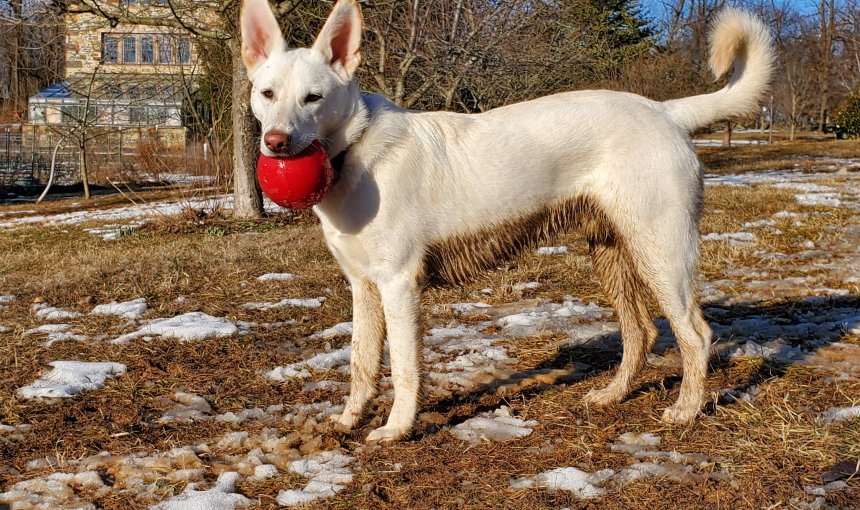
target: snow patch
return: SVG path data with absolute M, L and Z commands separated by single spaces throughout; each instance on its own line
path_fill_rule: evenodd
M 755 240 L 755 235 L 748 232 L 736 232 L 734 233 L 711 233 L 702 236 L 702 241 L 728 241 L 731 245 L 740 246 L 751 246 Z
M 31 310 L 37 318 L 46 321 L 52 321 L 72 319 L 80 317 L 81 313 L 51 306 L 47 303 L 40 303 L 32 305 Z
M 350 466 L 357 460 L 353 457 L 343 454 L 337 451 L 324 451 L 307 458 L 293 461 L 288 469 L 309 479 L 308 483 L 301 489 L 281 490 L 277 497 L 277 502 L 282 505 L 291 507 L 305 505 L 315 501 L 333 496 L 345 488 L 347 484 L 351 483 L 354 475 L 353 470 Z
M 133 300 L 124 302 L 112 302 L 108 304 L 97 305 L 91 312 L 92 315 L 113 315 L 130 320 L 135 320 L 140 318 L 147 310 L 147 302 L 145 298 L 138 298 Z
M 302 362 L 293 363 L 289 365 L 274 368 L 272 370 L 263 372 L 264 378 L 275 381 L 284 381 L 296 378 L 303 378 L 311 376 L 308 369 L 319 370 L 329 370 L 336 369 L 348 366 L 352 350 L 351 345 L 343 348 L 320 353 Z
M 525 421 L 511 416 L 510 410 L 507 406 L 503 406 L 492 412 L 485 413 L 481 416 L 469 419 L 451 429 L 451 434 L 461 440 L 476 444 L 483 440 L 492 441 L 506 441 L 529 436 L 533 431 L 530 427 L 536 426 L 539 422 L 532 420 Z
M 278 302 L 252 302 L 243 304 L 242 308 L 253 310 L 263 311 L 272 309 L 288 307 L 289 306 L 307 308 L 320 308 L 326 299 L 325 297 L 319 297 L 317 298 L 285 298 Z
M 828 424 L 847 420 L 854 418 L 860 418 L 860 406 L 855 406 L 851 407 L 837 407 L 827 410 L 823 415 L 823 421 Z
M 536 487 L 552 490 L 564 490 L 569 491 L 579 499 L 593 499 L 605 494 L 606 490 L 598 486 L 614 475 L 614 471 L 610 469 L 601 470 L 594 473 L 589 473 L 573 467 L 555 469 L 541 473 L 533 477 L 520 478 L 511 484 L 511 488 L 518 489 Z
M 324 331 L 311 335 L 311 338 L 321 338 L 325 339 L 343 335 L 351 335 L 353 332 L 353 322 L 341 322 L 330 328 L 324 330 Z
M 517 292 L 521 292 L 525 290 L 530 290 L 539 288 L 543 285 L 539 282 L 527 282 L 525 283 L 521 283 L 512 285 L 511 289 Z
M 208 418 L 212 410 L 207 401 L 202 397 L 196 394 L 178 391 L 173 394 L 174 407 L 168 410 L 158 419 L 158 423 L 191 423 L 199 420 Z
M 103 388 L 106 380 L 125 373 L 127 367 L 121 363 L 104 362 L 54 361 L 49 364 L 54 369 L 32 383 L 17 390 L 18 395 L 26 399 L 47 398 L 63 398 L 70 397 L 87 390 Z
M 0 295 L 0 311 L 5 311 L 9 309 L 8 305 L 16 299 L 16 295 L 5 294 L 7 295 Z
M 191 341 L 214 337 L 230 337 L 240 332 L 237 326 L 225 318 L 214 317 L 201 312 L 192 312 L 170 318 L 153 320 L 136 331 L 116 338 L 112 343 L 122 343 L 138 338 L 150 336 L 161 336 L 179 339 L 181 341 Z
M 239 473 L 228 471 L 220 474 L 213 488 L 200 491 L 196 490 L 197 483 L 189 484 L 183 493 L 169 500 L 149 508 L 152 510 L 233 510 L 237 507 L 245 507 L 253 504 L 251 500 L 235 492 L 235 483 L 239 477 Z
M 567 246 L 555 246 L 551 247 L 540 247 L 536 250 L 536 254 L 543 256 L 555 255 L 564 254 L 568 253 L 569 249 Z
M 71 332 L 71 326 L 67 324 L 47 324 L 24 331 L 23 335 L 39 334 L 43 333 L 47 335 L 47 340 L 44 345 L 49 348 L 54 343 L 60 341 L 83 341 L 87 337 Z
M 273 281 L 291 281 L 297 279 L 298 277 L 297 275 L 290 273 L 267 273 L 257 277 L 257 280 L 262 282 Z

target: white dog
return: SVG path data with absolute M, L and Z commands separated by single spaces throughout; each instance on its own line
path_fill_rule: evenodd
M 395 440 L 410 432 L 416 415 L 422 376 L 421 290 L 428 284 L 459 281 L 528 249 L 569 227 L 582 227 L 589 241 L 594 266 L 617 313 L 623 340 L 623 361 L 609 386 L 589 392 L 585 401 L 599 406 L 623 400 L 657 335 L 645 305 L 649 294 L 656 300 L 673 328 L 683 359 L 683 380 L 678 401 L 662 413 L 666 423 L 687 423 L 702 409 L 712 330 L 701 315 L 693 280 L 697 265 L 703 173 L 688 134 L 721 119 L 754 111 L 772 73 L 773 55 L 770 38 L 762 23 L 744 11 L 725 9 L 712 33 L 711 66 L 718 78 L 734 66 L 734 73 L 726 87 L 718 92 L 659 103 L 627 92 L 581 91 L 558 94 L 473 115 L 444 112 L 424 113 L 402 109 L 380 96 L 362 94 L 352 78 L 360 62 L 362 19 L 356 0 L 339 0 L 311 49 L 288 49 L 267 0 L 245 0 L 241 20 L 243 58 L 253 85 L 251 103 L 263 133 L 261 151 L 269 156 L 291 156 L 319 139 L 332 157 L 344 157 L 339 180 L 316 208 L 329 247 L 351 283 L 354 303 L 350 394 L 343 413 L 337 419 L 339 428 L 352 429 L 378 386 L 384 339 L 388 337 L 395 397 L 387 423 L 369 434 L 368 441 Z

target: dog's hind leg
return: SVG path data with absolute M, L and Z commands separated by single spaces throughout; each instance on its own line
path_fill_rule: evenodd
M 392 377 L 395 393 L 392 409 L 386 425 L 371 432 L 366 439 L 370 442 L 377 441 L 391 441 L 401 438 L 410 432 L 416 416 L 422 376 L 422 363 L 423 357 L 421 317 L 421 291 L 415 276 L 407 274 L 398 274 L 379 284 L 388 335 Z
M 590 239 L 589 242 L 594 268 L 608 297 L 612 303 L 619 320 L 623 344 L 623 359 L 614 378 L 604 389 L 593 389 L 583 398 L 587 404 L 604 405 L 620 401 L 629 393 L 634 378 L 643 366 L 647 352 L 653 347 L 657 332 L 649 315 L 646 303 L 648 289 L 643 283 L 625 247 L 613 236 L 603 239 Z
M 665 410 L 662 417 L 663 422 L 680 424 L 692 421 L 704 405 L 705 384 L 711 345 L 711 329 L 703 318 L 697 298 L 693 279 L 698 255 L 698 230 L 692 223 L 685 226 L 673 225 L 668 221 L 660 226 L 653 226 L 658 235 L 649 243 L 642 243 L 636 246 L 637 255 L 642 262 L 643 274 L 649 275 L 642 280 L 647 283 L 673 329 L 681 353 L 683 366 L 683 378 L 677 402 Z
M 368 280 L 357 278 L 350 278 L 353 296 L 353 320 L 352 351 L 350 359 L 351 379 L 350 393 L 343 412 L 340 416 L 334 418 L 337 428 L 344 430 L 352 429 L 361 417 L 366 403 L 376 394 L 380 371 L 385 333 L 385 323 L 382 305 L 378 289 Z

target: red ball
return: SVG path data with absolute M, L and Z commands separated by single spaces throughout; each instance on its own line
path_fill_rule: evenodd
M 334 176 L 330 160 L 325 150 L 318 141 L 314 141 L 310 146 L 300 153 L 290 158 L 275 158 L 261 154 L 258 161 L 257 176 L 263 192 L 274 202 L 283 207 L 295 209 L 304 209 L 319 203 L 331 186 Z

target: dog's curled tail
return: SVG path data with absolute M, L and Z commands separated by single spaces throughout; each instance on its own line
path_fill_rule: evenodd
M 756 110 L 762 96 L 768 87 L 774 66 L 775 56 L 769 31 L 759 19 L 746 11 L 734 8 L 726 8 L 718 16 L 710 36 L 710 66 L 717 80 L 734 65 L 734 72 L 727 85 L 717 92 L 663 102 L 668 114 L 681 126 L 690 132 L 720 120 L 746 115 Z

